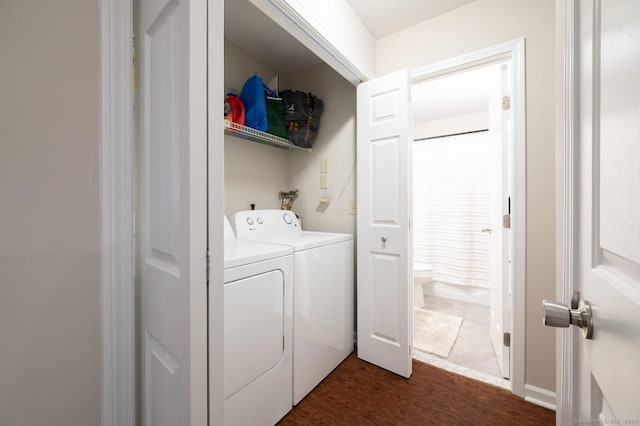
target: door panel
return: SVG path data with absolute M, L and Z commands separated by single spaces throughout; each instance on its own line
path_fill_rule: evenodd
M 399 293 L 396 288 L 388 284 L 394 282 L 399 275 L 400 265 L 399 266 L 400 256 L 394 255 L 388 255 L 380 253 L 371 253 L 371 262 L 373 269 L 371 291 L 368 297 L 373 301 L 373 306 L 370 311 L 372 324 L 371 333 L 371 337 L 377 339 L 395 346 L 399 346 L 401 341 L 401 322 L 402 316 L 399 310 L 400 306 Z
M 193 425 L 206 423 L 206 381 L 194 380 L 198 375 L 206 376 L 206 280 L 204 262 L 206 250 L 206 113 L 206 50 L 192 41 L 202 36 L 206 41 L 206 3 L 201 0 L 162 1 L 154 0 L 141 0 L 139 6 L 139 63 L 140 113 L 138 122 L 140 138 L 140 235 L 142 358 L 143 423 L 147 425 Z
M 407 378 L 411 375 L 412 313 L 411 257 L 409 223 L 410 217 L 410 167 L 411 133 L 408 72 L 405 70 L 361 84 L 358 88 L 358 184 L 357 257 L 358 279 L 357 291 L 358 299 L 358 357 Z
M 399 213 L 400 207 L 400 194 L 398 190 L 400 183 L 400 142 L 397 137 L 372 141 L 370 142 L 370 155 L 371 161 L 369 170 L 371 171 L 372 187 L 370 190 L 371 196 L 370 223 L 376 225 L 389 225 L 398 226 L 400 223 Z
M 600 103 L 601 110 L 600 123 L 599 163 L 600 167 L 600 243 L 602 248 L 636 263 L 640 263 L 640 224 L 639 218 L 640 204 L 640 143 L 640 119 L 639 89 L 637 82 L 638 72 L 640 68 L 640 44 L 634 38 L 640 36 L 640 18 L 634 17 L 640 10 L 636 2 L 606 1 L 602 3 L 601 68 L 601 80 Z
M 637 73 L 640 68 L 640 3 L 633 0 L 577 1 L 579 96 L 579 138 L 576 144 L 576 219 L 575 234 L 577 253 L 576 279 L 574 286 L 593 307 L 594 334 L 592 341 L 577 337 L 577 361 L 573 366 L 573 379 L 575 383 L 577 406 L 572 415 L 576 420 L 597 419 L 610 424 L 616 421 L 620 424 L 639 421 L 640 413 L 637 402 L 640 394 L 640 367 L 637 360 L 640 347 L 640 224 L 638 217 L 640 182 L 640 150 L 638 146 L 640 126 L 638 122 L 640 87 L 637 83 Z

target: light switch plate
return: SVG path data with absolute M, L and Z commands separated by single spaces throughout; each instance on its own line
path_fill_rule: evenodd
M 328 187 L 327 179 L 327 175 L 323 173 L 323 174 L 320 175 L 320 189 L 327 189 Z
M 350 215 L 354 215 L 357 214 L 357 203 L 356 199 L 351 199 L 350 202 L 350 208 L 349 213 Z
M 321 160 L 321 168 L 320 172 L 323 173 L 327 173 L 328 167 L 328 161 L 326 159 L 322 159 L 324 160 Z

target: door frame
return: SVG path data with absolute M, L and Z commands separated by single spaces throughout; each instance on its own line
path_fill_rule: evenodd
M 511 178 L 513 190 L 511 202 L 512 209 L 511 226 L 513 233 L 513 257 L 511 266 L 513 285 L 509 305 L 511 314 L 508 326 L 511 336 L 510 370 L 511 374 L 510 385 L 512 393 L 527 399 L 525 384 L 525 282 L 526 215 L 526 155 L 525 64 L 525 38 L 520 38 L 493 46 L 410 71 L 411 86 L 430 79 L 505 60 L 511 64 L 510 71 L 513 82 L 513 89 L 511 105 L 513 109 L 514 123 L 513 133 L 514 139 L 511 162 L 513 170 Z
M 223 79 L 224 71 L 224 0 L 208 0 L 208 29 L 207 33 L 208 43 L 208 80 L 207 84 L 208 96 L 207 108 L 208 114 L 207 182 L 208 187 L 207 198 L 208 217 L 207 242 L 209 262 L 208 269 L 207 301 L 208 353 L 207 375 L 208 405 L 208 424 L 215 425 L 224 423 L 224 277 L 224 213 L 223 208 L 224 190 L 224 135 L 223 114 L 224 85 Z
M 136 425 L 135 334 L 135 252 L 134 233 L 133 176 L 132 77 L 133 0 L 101 0 L 99 5 L 100 21 L 100 141 L 101 250 L 100 282 L 101 304 L 102 380 L 102 398 L 101 425 L 106 426 L 116 425 L 131 426 Z
M 557 255 L 556 284 L 556 300 L 567 305 L 571 304 L 575 270 L 575 187 L 575 148 L 578 125 L 578 111 L 575 69 L 577 65 L 575 44 L 578 40 L 577 36 L 575 0 L 562 0 L 556 8 L 557 36 L 556 67 L 557 81 L 556 117 L 558 124 L 556 131 L 556 214 L 556 251 Z M 576 334 L 558 330 L 556 336 L 556 424 L 570 424 L 575 416 L 574 409 L 577 405 L 574 391 L 577 385 L 571 371 L 575 363 L 574 358 L 577 352 Z

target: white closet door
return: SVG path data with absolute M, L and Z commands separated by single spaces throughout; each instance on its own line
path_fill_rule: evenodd
M 141 331 L 138 336 L 142 344 L 142 416 L 144 425 L 205 425 L 207 420 L 206 271 L 206 88 L 207 33 L 205 0 L 141 0 L 139 4 L 138 56 L 140 109 L 139 123 L 140 145 L 140 197 L 141 211 L 139 215 L 141 292 Z
M 357 93 L 357 182 L 358 206 L 357 227 L 357 303 L 358 357 L 402 376 L 409 377 L 411 373 L 412 319 L 412 284 L 411 251 L 409 225 L 411 210 L 410 206 L 411 162 L 411 121 L 409 93 L 409 78 L 407 69 L 360 84 Z

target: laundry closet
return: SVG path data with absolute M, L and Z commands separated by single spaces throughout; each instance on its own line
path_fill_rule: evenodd
M 324 102 L 318 134 L 311 149 L 301 148 L 286 140 L 225 120 L 225 138 L 213 138 L 209 143 L 224 142 L 224 202 L 225 224 L 224 263 L 224 424 L 274 424 L 296 405 L 354 350 L 355 202 L 356 88 L 265 15 L 247 0 L 236 0 L 225 3 L 224 94 L 241 92 L 246 80 L 257 73 L 267 85 L 277 74 L 278 92 L 288 89 L 312 94 Z M 292 203 L 282 203 L 281 194 L 292 191 L 298 195 Z

